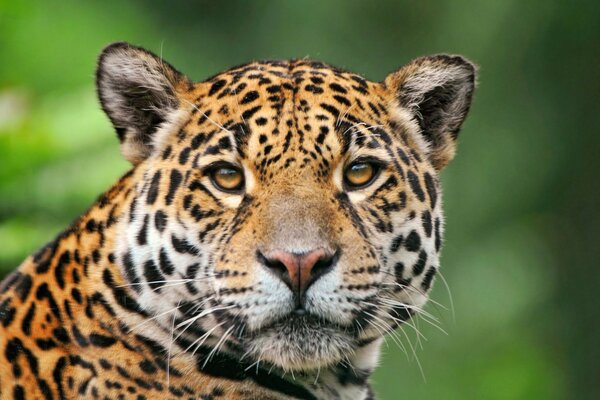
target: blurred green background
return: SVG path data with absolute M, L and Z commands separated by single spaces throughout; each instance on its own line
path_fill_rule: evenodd
M 470 115 L 461 134 L 458 156 L 442 175 L 447 217 L 447 233 L 442 270 L 449 289 L 438 279 L 432 298 L 442 306 L 428 306 L 448 335 L 420 320 L 419 329 L 428 340 L 415 351 L 423 372 L 409 349 L 407 358 L 390 339 L 374 382 L 381 399 L 600 399 L 600 344 L 598 233 L 599 104 L 600 86 L 600 2 L 588 1 L 353 1 L 140 1 L 0 1 L 0 278 L 18 265 L 21 260 L 61 230 L 129 167 L 121 158 L 113 130 L 97 104 L 93 85 L 95 60 L 103 45 L 124 39 L 157 52 L 197 81 L 228 67 L 254 59 L 313 57 L 378 80 L 416 56 L 439 52 L 462 53 L 480 65 L 479 86 Z

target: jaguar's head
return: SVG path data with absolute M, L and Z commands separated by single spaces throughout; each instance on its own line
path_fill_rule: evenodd
M 305 370 L 334 364 L 380 338 L 423 307 L 439 266 L 443 221 L 438 172 L 453 158 L 458 132 L 468 111 L 474 86 L 474 66 L 460 56 L 440 55 L 416 59 L 381 82 L 372 82 L 353 74 L 310 60 L 255 62 L 232 69 L 195 84 L 159 58 L 144 50 L 121 42 L 105 48 L 98 66 L 98 90 L 102 105 L 117 130 L 124 155 L 135 165 L 136 195 L 122 221 L 122 238 L 117 255 L 125 275 L 143 306 L 167 326 L 172 324 L 183 349 L 192 352 L 209 343 L 238 350 L 251 360 L 262 360 L 285 369 Z

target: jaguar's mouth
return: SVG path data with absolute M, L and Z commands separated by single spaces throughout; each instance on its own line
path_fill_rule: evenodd
M 350 332 L 350 328 L 339 325 L 307 312 L 298 314 L 293 312 L 264 326 L 258 330 L 248 334 L 244 341 L 250 354 L 257 360 L 266 361 L 287 370 L 307 370 L 316 369 L 336 363 L 353 352 L 356 339 Z
M 300 307 L 293 310 L 289 313 L 271 321 L 263 325 L 255 332 L 249 334 L 259 335 L 271 330 L 281 332 L 287 330 L 292 330 L 295 332 L 303 332 L 310 333 L 311 331 L 328 329 L 329 330 L 343 332 L 347 334 L 355 333 L 352 325 L 343 325 Z

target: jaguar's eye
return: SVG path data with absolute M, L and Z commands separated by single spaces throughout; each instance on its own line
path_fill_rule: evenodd
M 373 182 L 380 169 L 379 165 L 372 162 L 360 161 L 351 164 L 347 167 L 344 173 L 344 179 L 347 186 L 351 189 L 363 188 Z
M 243 189 L 244 183 L 244 177 L 242 171 L 237 167 L 227 164 L 229 165 L 219 165 L 210 170 L 210 177 L 214 185 L 219 189 L 225 192 L 237 192 Z

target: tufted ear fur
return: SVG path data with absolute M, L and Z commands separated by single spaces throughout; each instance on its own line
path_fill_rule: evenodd
M 393 91 L 394 101 L 398 117 L 412 121 L 413 129 L 412 139 L 428 156 L 432 164 L 437 170 L 441 170 L 454 157 L 457 137 L 461 126 L 468 112 L 470 106 L 475 83 L 476 68 L 473 64 L 461 56 L 444 55 L 435 55 L 416 59 L 387 77 L 385 81 L 386 87 Z
M 96 77 L 98 95 L 103 109 L 110 119 L 115 128 L 121 144 L 121 149 L 126 159 L 135 164 L 139 163 L 149 156 L 159 140 L 156 132 L 175 122 L 181 105 L 181 94 L 190 88 L 191 83 L 189 79 L 151 52 L 124 42 L 118 42 L 110 45 L 103 50 L 99 58 Z

